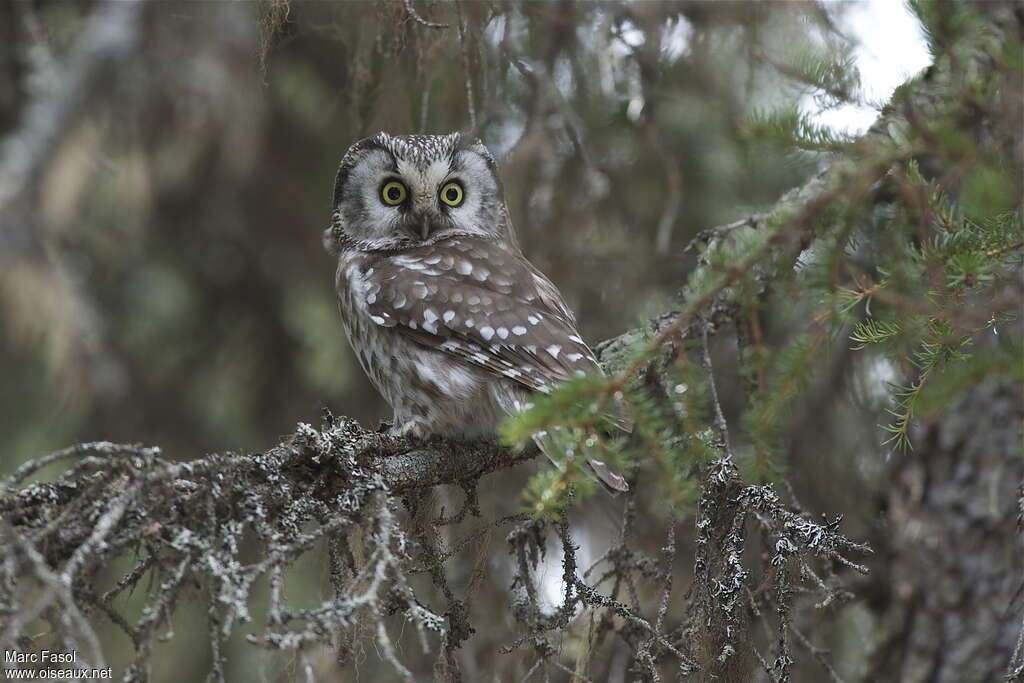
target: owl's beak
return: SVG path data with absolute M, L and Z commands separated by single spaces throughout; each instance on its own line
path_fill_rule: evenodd
M 429 210 L 421 209 L 413 212 L 410 218 L 412 219 L 409 228 L 411 232 L 422 240 L 426 240 L 438 227 L 437 222 L 437 217 Z

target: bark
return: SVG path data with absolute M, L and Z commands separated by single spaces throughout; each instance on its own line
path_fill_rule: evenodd
M 1021 627 L 1024 604 L 1021 592 L 1024 579 L 1024 546 L 1019 517 L 1020 486 L 1024 480 L 1024 460 L 1020 456 L 1024 410 L 1021 387 L 988 383 L 967 394 L 948 413 L 921 431 L 917 452 L 896 460 L 887 477 L 891 484 L 884 493 L 885 524 L 873 543 L 880 557 L 869 593 L 872 606 L 877 613 L 881 637 L 869 679 L 883 681 L 957 683 L 996 681 L 1007 672 Z M 1019 668 L 1010 680 L 1022 680 Z

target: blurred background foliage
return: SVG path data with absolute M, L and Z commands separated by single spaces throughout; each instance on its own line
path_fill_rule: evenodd
M 270 0 L 258 3 L 152 2 L 139 9 L 137 35 L 91 73 L 75 73 L 82 35 L 105 26 L 98 4 L 57 1 L 0 3 L 0 124 L 6 169 L 29 169 L 25 174 L 0 176 L 0 434 L 0 470 L 70 443 L 100 439 L 161 445 L 168 457 L 186 459 L 212 451 L 266 449 L 301 421 L 315 422 L 323 406 L 371 425 L 389 415 L 363 375 L 343 337 L 334 300 L 332 261 L 321 245 L 337 163 L 352 141 L 377 132 L 441 132 L 473 128 L 497 156 L 523 251 L 562 289 L 590 343 L 613 337 L 673 307 L 698 254 L 683 249 L 700 231 L 752 215 L 819 171 L 848 137 L 809 122 L 806 112 L 864 100 L 842 19 L 852 4 L 805 2 L 569 2 L 326 2 Z M 845 340 L 828 351 L 790 333 L 817 308 L 801 295 L 809 280 L 795 277 L 765 302 L 763 335 L 781 365 L 809 358 L 818 364 L 781 415 L 786 449 L 773 455 L 807 510 L 846 515 L 845 533 L 868 538 L 884 526 L 890 449 L 880 447 L 891 389 L 907 369 L 885 356 L 856 355 Z M 1010 216 L 1000 230 L 1019 235 L 1020 137 L 973 157 L 972 120 L 961 120 L 937 132 L 942 143 L 914 150 L 924 176 L 907 180 L 924 188 L 954 157 L 952 184 L 963 211 L 954 221 Z M 874 680 L 863 655 L 877 622 L 860 602 L 841 611 L 837 628 L 819 635 L 835 653 L 834 666 L 851 680 Z M 206 672 L 206 659 L 180 660 L 189 647 L 205 648 L 201 614 L 184 611 L 155 680 Z M 759 359 L 739 364 L 734 346 L 715 353 L 721 403 L 731 417 L 744 413 L 743 389 Z M 872 237 L 859 253 L 871 269 L 881 264 L 892 215 L 883 208 L 833 208 Z M 32 102 L 70 91 L 81 96 L 37 163 L 29 139 L 48 122 Z M 953 3 L 917 4 L 934 54 L 959 58 L 947 28 L 960 20 Z M 585 557 L 619 530 L 600 500 L 573 524 Z M 504 634 L 481 630 L 460 656 L 470 681 L 489 674 Z M 302 605 L 320 598 L 325 558 L 313 552 L 294 571 L 290 598 Z M 1001 113 L 1006 121 L 984 120 L 985 130 L 1011 130 L 1021 113 L 1014 95 L 973 86 L 981 111 Z M 640 545 L 658 548 L 668 519 L 664 500 L 638 497 Z M 483 500 L 517 501 L 525 476 L 488 480 Z M 482 603 L 504 604 L 507 573 L 496 567 Z M 235 657 L 229 678 L 251 681 L 264 660 Z M 373 653 L 361 653 L 358 666 L 369 680 L 390 680 Z M 1006 51 L 1007 74 L 1019 76 L 1019 43 Z M 864 345 L 897 335 L 861 328 Z M 693 550 L 681 541 L 679 569 L 685 573 Z M 820 680 L 820 668 L 800 668 L 801 680 Z M 495 611 L 495 624 L 512 629 L 512 616 Z M 88 88 L 68 87 L 72 75 L 88 79 Z M 984 270 L 965 263 L 960 278 Z M 854 288 L 851 308 L 866 298 Z M 878 185 L 876 195 L 902 190 Z M 236 637 L 235 652 L 251 651 Z
M 750 56 L 758 44 L 783 59 L 814 35 L 827 35 L 816 5 L 592 5 L 533 3 L 508 9 L 487 3 L 463 3 L 467 54 L 463 53 L 450 6 L 432 8 L 454 26 L 436 30 L 417 24 L 399 3 L 155 3 L 145 9 L 146 37 L 139 56 L 111 69 L 40 178 L 37 224 L 48 254 L 34 274 L 9 278 L 0 355 L 6 373 L 0 415 L 8 465 L 72 441 L 95 439 L 157 443 L 180 457 L 229 448 L 260 449 L 324 406 L 369 422 L 385 417 L 385 406 L 362 375 L 342 334 L 333 297 L 331 260 L 320 245 L 319 232 L 327 224 L 334 170 L 349 143 L 379 130 L 440 132 L 471 127 L 465 86 L 470 79 L 479 134 L 499 157 L 510 206 L 525 253 L 562 288 L 590 342 L 618 334 L 668 307 L 690 264 L 679 252 L 697 230 L 745 215 L 803 179 L 817 162 L 740 136 L 741 124 L 751 111 L 783 96 L 779 73 Z M 9 133 L 19 120 L 19 103 L 57 77 L 52 63 L 65 57 L 91 8 L 89 3 L 10 3 L 1 10 L 9 36 L 0 55 L 3 126 Z M 59 269 L 61 285 L 44 283 Z

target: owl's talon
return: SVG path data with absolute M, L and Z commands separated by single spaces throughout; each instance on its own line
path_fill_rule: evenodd
M 433 434 L 427 425 L 422 422 L 410 420 L 400 424 L 396 422 L 395 426 L 391 428 L 390 433 L 395 436 L 423 441 L 429 440 Z

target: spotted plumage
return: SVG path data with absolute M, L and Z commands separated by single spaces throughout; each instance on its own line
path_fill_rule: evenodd
M 382 133 L 355 143 L 342 160 L 335 183 L 333 224 L 325 234 L 325 245 L 339 257 L 335 285 L 346 333 L 365 372 L 394 410 L 395 430 L 421 439 L 433 434 L 472 438 L 493 436 L 500 420 L 528 404 L 532 392 L 549 392 L 554 385 L 576 374 L 601 371 L 594 356 L 577 331 L 576 320 L 554 285 L 525 259 L 516 243 L 493 160 L 480 141 L 461 135 L 395 137 Z M 600 462 L 590 460 L 595 472 L 610 488 L 625 489 L 625 482 Z

